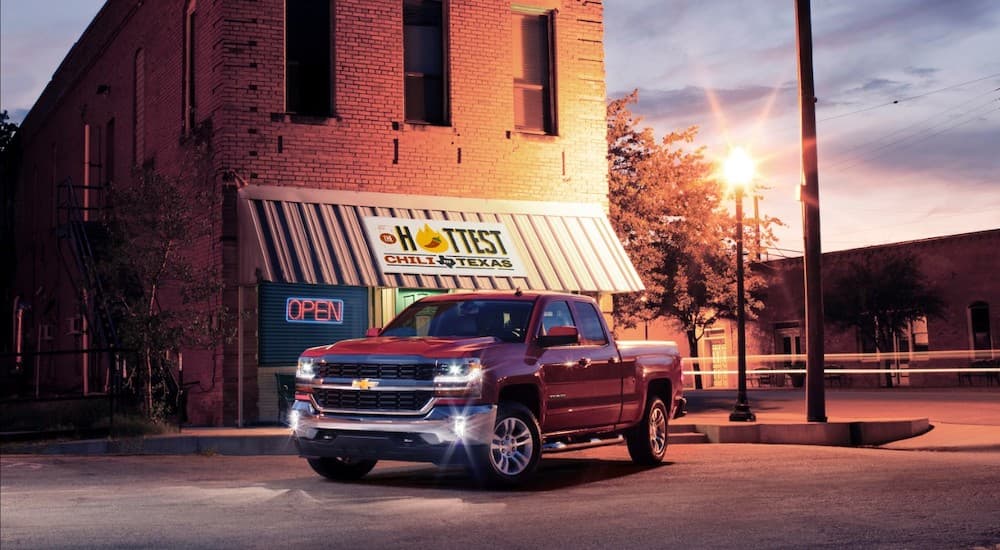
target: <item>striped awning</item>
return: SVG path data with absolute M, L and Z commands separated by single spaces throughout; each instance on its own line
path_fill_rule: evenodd
M 628 292 L 644 290 L 644 286 L 616 236 L 601 205 L 593 204 L 514 201 L 305 189 L 291 187 L 253 186 L 240 189 L 239 212 L 240 221 L 241 281 L 247 283 L 261 281 L 377 287 L 500 290 L 512 289 L 597 292 Z M 418 219 L 500 223 L 506 226 L 525 265 L 526 277 L 431 275 L 381 273 L 367 239 L 363 219 L 370 216 Z

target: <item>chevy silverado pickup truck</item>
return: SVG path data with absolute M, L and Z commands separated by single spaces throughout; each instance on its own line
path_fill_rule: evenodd
M 516 486 L 532 476 L 542 454 L 624 441 L 634 462 L 652 466 L 662 462 L 668 442 L 667 420 L 683 414 L 681 362 L 676 345 L 670 342 L 614 342 L 594 299 L 582 295 L 513 291 L 438 295 L 424 298 L 405 309 L 383 329 L 370 328 L 366 337 L 305 350 L 298 362 L 295 397 L 289 418 L 299 453 L 319 475 L 335 480 L 360 479 L 381 459 L 465 465 L 478 480 L 493 486 Z

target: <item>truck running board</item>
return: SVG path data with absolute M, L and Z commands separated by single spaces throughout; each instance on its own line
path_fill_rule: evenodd
M 563 441 L 557 441 L 549 443 L 545 443 L 542 448 L 543 452 L 548 453 L 554 453 L 567 452 L 602 446 L 616 445 L 624 443 L 624 438 L 621 434 L 615 437 L 606 439 L 597 438 L 593 438 L 585 442 L 581 442 L 567 443 Z

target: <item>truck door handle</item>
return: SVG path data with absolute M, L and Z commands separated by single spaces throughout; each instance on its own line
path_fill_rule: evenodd
M 584 368 L 586 368 L 590 366 L 592 362 L 590 358 L 584 357 L 585 358 L 582 358 L 578 361 L 578 365 Z

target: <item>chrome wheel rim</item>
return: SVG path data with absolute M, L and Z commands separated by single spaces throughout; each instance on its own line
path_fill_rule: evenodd
M 649 418 L 649 436 L 650 448 L 654 455 L 661 455 L 665 450 L 667 442 L 666 418 L 661 407 L 655 407 L 650 411 Z
M 503 420 L 496 424 L 490 447 L 490 458 L 492 465 L 496 471 L 508 476 L 515 476 L 526 470 L 532 458 L 534 449 L 534 443 L 531 432 L 527 424 L 519 418 L 511 417 Z

